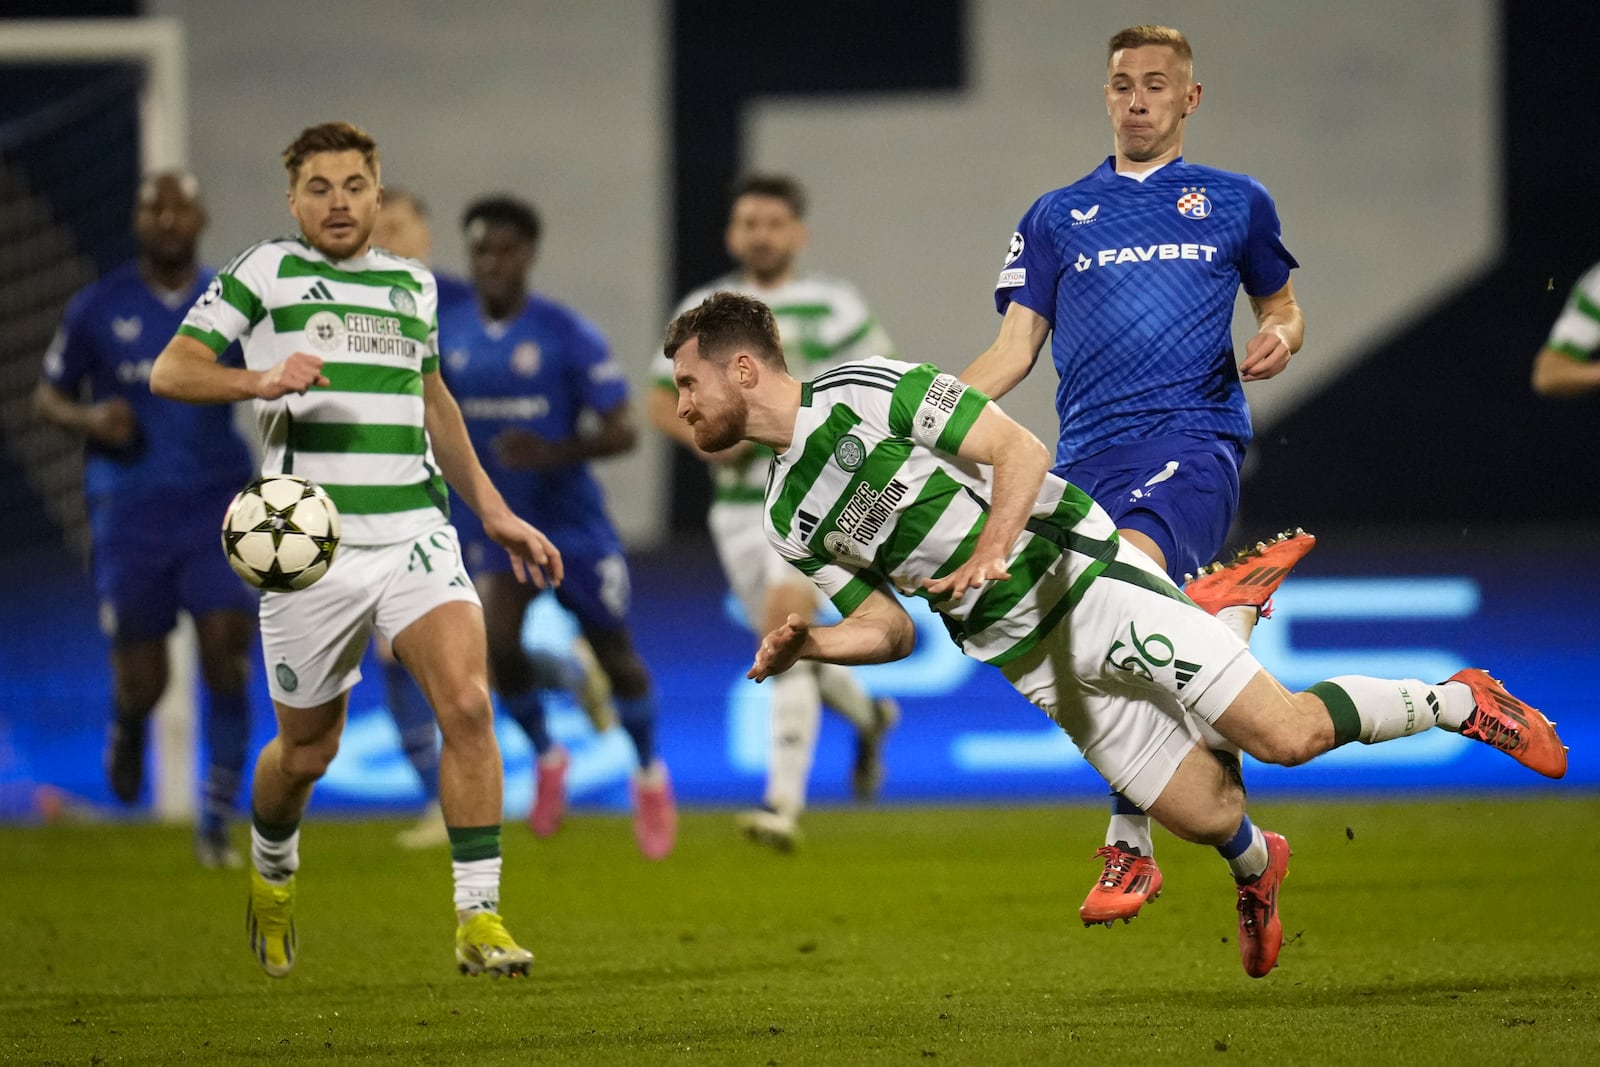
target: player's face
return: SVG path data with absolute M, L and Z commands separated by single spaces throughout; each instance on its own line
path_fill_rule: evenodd
M 1104 89 L 1118 157 L 1136 163 L 1162 163 L 1181 155 L 1184 120 L 1198 105 L 1202 86 L 1191 81 L 1190 67 L 1167 45 L 1150 45 L 1120 50 L 1112 56 Z
M 358 150 L 348 150 L 313 153 L 303 161 L 298 177 L 288 194 L 289 208 L 308 242 L 331 259 L 340 260 L 363 254 L 367 248 L 380 208 L 379 179 Z
M 192 176 L 167 173 L 148 180 L 141 188 L 134 218 L 134 229 L 142 253 L 152 261 L 163 266 L 182 266 L 194 261 L 198 238 L 206 223 L 206 215 L 199 199 L 198 185 Z
M 760 284 L 769 285 L 782 281 L 792 269 L 795 260 L 808 241 L 808 229 L 782 198 L 747 193 L 739 198 L 734 205 L 725 237 L 727 251 L 748 275 Z
M 744 438 L 748 417 L 748 406 L 743 393 L 732 379 L 728 368 L 701 357 L 699 337 L 693 337 L 674 354 L 674 381 L 678 390 L 677 416 L 691 426 L 697 446 L 705 452 L 717 452 L 731 447 Z
M 490 307 L 506 307 L 519 301 L 525 296 L 528 275 L 533 263 L 536 246 L 515 227 L 506 223 L 486 223 L 478 220 L 467 233 L 471 276 L 475 288 Z
M 383 202 L 371 235 L 372 244 L 389 250 L 399 255 L 425 262 L 430 259 L 432 242 L 430 226 L 426 218 L 417 210 L 414 202 L 406 198 Z

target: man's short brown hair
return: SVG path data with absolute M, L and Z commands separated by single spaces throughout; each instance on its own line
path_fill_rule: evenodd
M 321 124 L 305 128 L 283 152 L 283 160 L 292 187 L 297 181 L 301 165 L 309 155 L 326 152 L 359 151 L 365 164 L 376 179 L 378 175 L 380 160 L 376 141 L 362 129 L 350 123 L 341 121 Z
M 797 219 L 804 219 L 807 207 L 807 199 L 804 189 L 798 180 L 788 175 L 763 173 L 750 173 L 739 178 L 731 188 L 729 200 L 730 207 L 744 196 L 751 195 L 783 200 Z
M 719 291 L 676 317 L 668 326 L 663 351 L 669 360 L 692 338 L 699 337 L 701 357 L 721 363 L 733 352 L 739 350 L 749 351 L 764 363 L 783 370 L 787 369 L 774 316 L 766 304 L 752 297 L 729 291 Z
M 1119 50 L 1148 46 L 1165 46 L 1171 48 L 1175 54 L 1187 67 L 1192 78 L 1193 58 L 1191 47 L 1184 34 L 1176 28 L 1152 24 L 1140 24 L 1119 31 L 1111 37 L 1108 50 L 1108 64 Z

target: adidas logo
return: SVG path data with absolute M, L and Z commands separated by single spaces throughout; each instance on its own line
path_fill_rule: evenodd
M 1291 568 L 1285 567 L 1256 567 L 1236 583 L 1240 586 L 1258 586 L 1273 585 L 1286 576 Z
M 797 524 L 801 537 L 808 540 L 818 525 L 819 517 L 800 508 L 797 512 Z
M 332 301 L 334 296 L 325 282 L 319 280 L 312 285 L 300 299 L 302 302 L 309 301 Z
M 1176 679 L 1176 689 L 1180 692 L 1191 681 L 1202 667 L 1202 665 L 1178 659 L 1173 663 Z

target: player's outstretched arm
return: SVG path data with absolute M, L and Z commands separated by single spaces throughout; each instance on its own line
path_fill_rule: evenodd
M 518 581 L 532 581 L 536 586 L 559 585 L 564 573 L 560 553 L 543 533 L 514 514 L 486 474 L 475 452 L 459 408 L 439 373 L 434 371 L 423 376 L 426 431 L 444 478 L 481 519 L 486 533 L 508 551 Z
M 1030 372 L 1050 332 L 1050 322 L 1026 306 L 1013 302 L 1007 307 L 997 339 L 958 376 L 962 381 L 977 388 L 991 398 L 999 398 L 1020 383 Z
M 829 626 L 815 626 L 801 614 L 790 614 L 785 622 L 764 637 L 747 677 L 759 682 L 788 670 L 801 658 L 848 665 L 887 662 L 903 658 L 912 652 L 915 642 L 915 626 L 909 616 L 894 598 L 881 590 L 873 590 L 860 605 L 839 623 Z
M 1544 347 L 1535 358 L 1531 378 L 1531 386 L 1535 393 L 1547 397 L 1575 397 L 1600 388 L 1600 362 L 1584 362 L 1554 348 Z
M 922 584 L 931 594 L 958 597 L 986 582 L 1010 578 L 1007 565 L 1016 541 L 1031 514 L 1045 476 L 1051 465 L 1051 453 L 1036 436 L 1006 415 L 996 404 L 986 404 L 959 447 L 958 456 L 993 467 L 994 476 L 990 504 L 985 524 L 968 559 L 941 580 L 927 579 Z
M 1249 298 L 1258 324 L 1258 332 L 1246 343 L 1245 358 L 1239 367 L 1241 379 L 1248 382 L 1268 379 L 1282 372 L 1288 365 L 1292 356 L 1302 347 L 1304 335 L 1303 314 L 1295 298 L 1292 282 L 1287 282 L 1281 290 L 1267 296 Z
M 291 392 L 303 394 L 313 387 L 329 385 L 329 381 L 321 372 L 323 361 L 319 356 L 295 352 L 264 372 L 221 365 L 209 346 L 194 338 L 180 334 L 172 338 L 155 361 L 150 378 L 150 390 L 158 396 L 195 404 L 226 403 L 252 399 L 277 399 Z

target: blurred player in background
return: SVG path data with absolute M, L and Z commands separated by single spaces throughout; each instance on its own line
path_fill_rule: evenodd
M 1203 720 L 1259 760 L 1292 767 L 1354 740 L 1370 745 L 1438 727 L 1494 747 L 1544 776 L 1561 778 L 1568 756 L 1550 722 L 1480 669 L 1468 668 L 1439 683 L 1345 675 L 1292 694 L 1257 663 L 1240 637 L 1192 603 L 1083 491 L 1050 473 L 1047 448 L 981 393 L 932 366 L 875 358 L 834 369 L 804 385 L 787 373 L 775 321 L 759 300 L 721 292 L 672 321 L 663 350 L 673 363 L 681 416 L 708 452 L 751 438 L 777 451 L 765 497 L 765 530 L 775 549 L 808 574 L 844 617 L 836 626 L 812 626 L 810 614 L 794 614 L 764 637 L 748 676 L 757 681 L 783 674 L 802 658 L 851 663 L 890 662 L 913 652 L 917 629 L 896 595 L 925 598 L 966 656 L 997 667 L 1012 686 L 1060 725 L 1099 775 L 1183 839 L 1216 847 L 1236 881 L 1241 963 L 1257 979 L 1274 969 L 1283 938 L 1277 895 L 1292 853 L 1284 837 L 1251 824 L 1242 783 L 1218 760 L 1195 726 Z
M 858 290 L 846 281 L 799 270 L 798 258 L 809 242 L 804 191 L 795 179 L 782 175 L 751 174 L 734 185 L 724 244 L 737 269 L 686 295 L 673 314 L 681 313 L 719 289 L 741 292 L 764 301 L 776 316 L 790 366 L 804 379 L 837 364 L 869 355 L 893 355 L 893 344 Z M 882 741 L 900 717 L 896 703 L 888 698 L 872 699 L 849 668 L 817 662 L 776 679 L 772 692 L 769 764 L 763 807 L 738 814 L 738 825 L 751 839 L 788 852 L 796 843 L 824 704 L 844 716 L 855 728 L 856 740 L 851 776 L 853 794 L 860 800 L 872 800 L 883 781 Z M 715 486 L 707 523 L 722 567 L 750 626 L 759 637 L 792 613 L 813 615 L 820 604 L 814 587 L 767 546 L 761 525 L 761 504 L 771 452 L 745 442 L 711 455 L 699 449 L 689 428 L 676 417 L 676 391 L 669 377 L 661 376 L 650 393 L 649 412 L 653 423 L 671 438 L 702 456 L 711 467 Z
M 1582 395 L 1600 389 L 1600 308 L 1600 264 L 1595 264 L 1579 278 L 1554 324 L 1547 341 L 1534 360 L 1531 384 L 1536 393 L 1549 397 L 1569 397 Z
M 397 833 L 397 844 L 410 849 L 437 847 L 449 843 L 438 793 L 439 742 L 433 714 L 414 679 L 395 658 L 387 642 L 379 634 L 374 641 L 383 671 L 387 704 L 401 740 L 402 749 L 418 776 L 426 806 L 415 824 Z M 607 729 L 616 720 L 608 682 L 587 643 L 580 637 L 573 642 L 574 662 L 543 651 L 529 651 L 535 687 L 542 689 L 563 689 L 572 693 L 599 733 Z M 386 185 L 371 244 L 431 267 L 433 239 L 427 204 L 409 189 Z M 476 304 L 476 297 L 468 281 L 435 271 L 441 309 Z
M 448 486 L 455 488 L 512 558 L 518 575 L 541 585 L 561 581 L 561 557 L 544 536 L 512 513 L 475 456 L 458 408 L 438 372 L 435 282 L 421 265 L 369 246 L 381 196 L 378 150 L 371 136 L 346 122 L 307 127 L 284 151 L 289 209 L 302 234 L 251 245 L 216 276 L 156 361 L 150 387 L 161 395 L 200 404 L 255 399 L 266 448 L 263 470 L 304 476 L 325 488 L 341 512 L 342 542 L 335 564 L 317 584 L 297 592 L 262 594 L 260 624 L 278 730 L 258 759 L 253 782 L 252 864 L 247 929 L 252 952 L 269 976 L 286 976 L 297 958 L 295 890 L 300 826 L 312 791 L 338 750 L 352 688 L 373 629 L 383 634 L 428 696 L 443 736 L 439 789 L 449 833 L 456 914 L 455 957 L 464 974 L 526 975 L 533 955 L 515 942 L 500 918 L 502 770 L 487 682 L 483 615 L 448 518 Z M 247 369 L 223 368 L 215 357 L 234 340 L 242 340 Z
M 1006 254 L 994 297 L 1004 318 L 996 341 L 960 377 L 997 400 L 1024 380 L 1048 336 L 1059 381 L 1055 400 L 1061 427 L 1053 472 L 1086 491 L 1109 512 L 1121 535 L 1180 584 L 1219 554 L 1237 512 L 1241 466 L 1253 427 L 1241 382 L 1269 379 L 1284 370 L 1303 341 L 1304 322 L 1289 275 L 1298 264 L 1282 244 L 1276 208 L 1264 187 L 1253 178 L 1187 163 L 1182 156 L 1183 131 L 1202 98 L 1187 39 L 1174 28 L 1142 25 L 1120 31 L 1110 39 L 1105 100 L 1116 151 L 1088 176 L 1039 198 L 1023 217 Z M 1131 919 L 1163 887 L 1146 813 L 1114 791 L 1101 874 L 1079 912 L 1085 924 Z M 1241 554 L 1232 566 L 1209 568 L 1185 590 L 1246 641 L 1273 592 L 1315 541 L 1297 529 Z M 1259 325 L 1237 365 L 1231 335 L 1232 309 L 1242 285 Z M 1238 747 L 1211 735 L 1225 763 L 1237 773 Z
M 75 295 L 46 358 L 33 403 L 39 417 L 85 436 L 85 493 L 91 528 L 91 563 L 103 628 L 112 645 L 113 707 L 106 762 L 112 792 L 125 805 L 137 801 L 144 781 L 148 719 L 170 681 L 166 637 L 174 630 L 180 608 L 194 618 L 206 698 L 203 721 L 207 764 L 195 852 L 204 867 L 241 867 L 227 832 L 241 780 L 249 734 L 247 682 L 257 596 L 234 575 L 219 548 L 218 525 L 234 493 L 253 476 L 253 460 L 228 407 L 198 409 L 152 395 L 147 385 L 153 362 L 216 272 L 197 264 L 196 246 L 207 220 L 194 176 L 170 171 L 142 182 L 133 219 L 139 256 Z
M 634 648 L 628 624 L 630 585 L 628 565 L 589 462 L 631 451 L 636 442 L 625 376 L 600 331 L 574 311 L 529 290 L 528 280 L 538 249 L 542 223 L 531 205 L 511 197 L 493 195 L 469 204 L 462 221 L 476 301 L 441 308 L 442 369 L 459 402 L 476 450 L 519 514 L 537 522 L 563 554 L 567 577 L 555 596 L 572 612 L 609 682 L 618 717 L 635 750 L 638 768 L 631 782 L 637 845 L 649 859 L 665 858 L 675 844 L 677 815 L 667 768 L 656 749 L 657 697 L 649 672 Z M 556 833 L 566 809 L 570 754 L 550 737 L 533 663 L 521 640 L 525 613 L 537 592 L 514 580 L 502 556 L 469 515 L 460 524 L 466 561 L 483 597 L 492 679 L 503 706 L 525 730 L 535 750 L 535 795 L 528 822 L 537 837 Z

